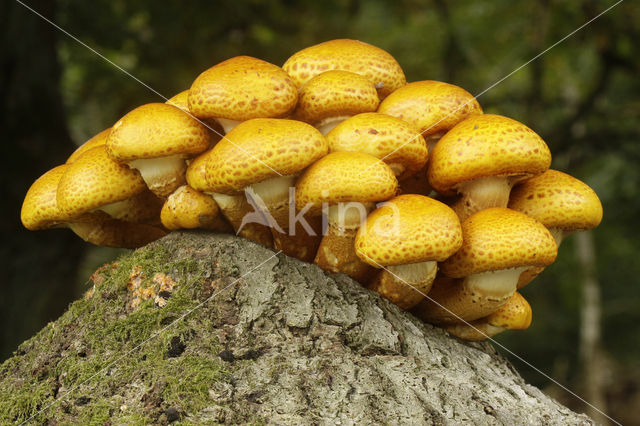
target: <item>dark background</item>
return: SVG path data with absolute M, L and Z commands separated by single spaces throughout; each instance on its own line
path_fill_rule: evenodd
M 509 116 L 528 124 L 544 138 L 554 155 L 553 167 L 570 173 L 590 184 L 601 197 L 605 213 L 602 225 L 582 238 L 570 237 L 562 244 L 558 261 L 523 292 L 534 308 L 534 323 L 528 331 L 502 334 L 497 340 L 537 368 L 593 402 L 622 423 L 638 423 L 631 408 L 640 406 L 640 332 L 639 252 L 640 172 L 640 6 L 627 0 L 478 98 L 485 111 Z M 614 3 L 610 1 L 430 1 L 398 0 L 268 1 L 124 1 L 29 0 L 27 4 L 168 98 L 185 89 L 200 72 L 232 55 L 249 54 L 280 65 L 296 50 L 333 38 L 356 38 L 390 51 L 404 69 L 408 81 L 435 79 L 457 84 L 477 95 Z M 141 103 L 162 101 L 158 96 L 16 2 L 4 0 L 0 4 L 1 41 L 0 98 L 0 130 L 2 134 L 1 237 L 0 361 L 9 356 L 19 343 L 56 318 L 72 300 L 80 296 L 93 269 L 119 252 L 91 247 L 66 230 L 30 232 L 22 228 L 19 218 L 21 202 L 30 184 L 44 172 L 64 161 L 74 148 Z M 525 378 L 575 409 L 583 412 L 589 408 L 527 365 L 507 354 Z M 595 307 L 595 318 L 585 322 L 584 312 Z M 584 340 L 589 331 L 596 331 L 595 341 Z M 585 299 L 585 288 L 598 297 Z

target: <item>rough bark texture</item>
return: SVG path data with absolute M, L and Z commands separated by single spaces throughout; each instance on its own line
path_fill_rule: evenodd
M 177 420 L 188 423 L 368 424 L 591 424 L 590 420 L 567 409 L 523 381 L 511 365 L 488 344 L 467 343 L 448 336 L 444 331 L 423 323 L 343 275 L 326 274 L 314 265 L 302 263 L 237 237 L 190 232 L 174 233 L 94 273 L 94 288 L 62 316 L 20 347 L 14 356 L 0 366 L 0 423 L 25 420 L 37 413 L 34 422 L 112 422 L 116 424 L 143 422 L 168 423 Z

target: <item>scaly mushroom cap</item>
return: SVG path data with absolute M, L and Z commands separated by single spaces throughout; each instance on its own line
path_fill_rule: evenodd
M 219 207 L 212 197 L 201 193 L 184 184 L 168 197 L 163 206 L 161 212 L 161 219 L 162 223 L 167 229 L 172 230 L 182 229 L 209 228 L 215 225 L 219 212 Z
M 58 206 L 63 213 L 71 217 L 100 208 L 105 205 L 125 200 L 147 189 L 143 179 L 138 172 L 125 165 L 118 164 L 107 155 L 106 146 L 102 145 L 87 151 L 76 159 L 77 160 L 68 166 L 58 185 L 57 196 Z
M 384 99 L 389 93 L 406 84 L 406 79 L 403 71 L 397 61 L 387 52 L 379 48 L 360 41 L 347 39 L 336 39 L 309 47 L 297 52 L 288 59 L 282 67 L 290 75 L 297 86 L 301 86 L 315 76 L 323 72 L 335 69 L 349 71 L 365 76 L 376 86 L 380 99 Z
M 210 68 L 199 75 L 192 84 L 189 93 L 189 109 L 198 118 L 223 118 L 231 120 L 243 121 L 254 118 L 273 117 L 282 117 L 288 115 L 295 107 L 298 95 L 297 88 L 289 75 L 279 67 L 259 59 L 247 56 L 239 56 L 227 60 Z
M 361 152 L 372 155 L 382 160 L 392 168 L 398 177 L 399 181 L 411 176 L 420 170 L 427 162 L 428 153 L 425 140 L 411 125 L 401 119 L 378 113 L 362 113 L 348 119 L 338 125 L 326 135 L 330 152 L 341 151 L 350 151 Z
M 508 300 L 505 304 L 493 313 L 483 319 L 491 326 L 512 330 L 522 330 L 526 329 L 530 326 L 532 319 L 532 310 L 530 305 L 526 299 L 518 292 L 515 292 Z
M 24 226 L 30 230 L 39 230 L 54 227 L 65 222 L 69 219 L 68 215 L 63 214 L 58 207 L 56 196 L 58 184 L 63 175 L 69 166 L 65 164 L 56 167 L 50 170 L 37 179 L 28 190 L 22 205 L 21 214 L 21 220 Z
M 333 152 L 322 158 L 309 167 L 296 183 L 296 206 L 298 210 L 304 209 L 307 205 L 311 205 L 309 213 L 313 215 L 320 213 L 324 203 L 330 205 L 342 202 L 375 202 L 387 200 L 395 195 L 397 188 L 397 181 L 393 172 L 387 164 L 371 155 L 357 152 Z
M 111 130 L 111 127 L 102 131 L 91 138 L 84 143 L 75 150 L 67 159 L 66 164 L 72 163 L 81 155 L 88 150 L 96 147 L 101 145 L 105 145 Z
M 457 86 L 443 82 L 427 80 L 409 83 L 390 94 L 379 106 L 378 112 L 390 115 L 401 119 L 411 124 L 425 137 L 437 133 L 447 131 L 463 120 L 473 115 L 482 114 L 482 108 L 473 96 L 465 90 Z
M 177 107 L 186 112 L 190 112 L 188 102 L 189 90 L 187 89 L 175 95 L 166 101 L 165 103 Z
M 210 190 L 206 180 L 206 164 L 209 153 L 211 149 L 195 158 L 191 161 L 186 171 L 186 180 L 189 186 L 197 191 L 204 192 L 209 192 Z
M 440 202 L 425 196 L 413 194 L 407 194 L 393 198 L 369 214 L 364 225 L 358 231 L 355 244 L 356 253 L 361 260 L 375 267 L 399 265 L 430 261 L 441 262 L 453 255 L 462 245 L 462 230 L 457 216 L 451 208 Z
M 523 124 L 509 118 L 497 115 L 485 114 L 472 116 L 461 122 L 443 136 L 431 152 L 428 169 L 428 180 L 433 188 L 444 195 L 453 195 L 452 191 L 458 184 L 478 178 L 494 176 L 534 176 L 542 173 L 550 167 L 551 155 L 546 143 L 532 130 Z
M 306 122 L 316 126 L 328 118 L 343 117 L 348 117 L 359 113 L 375 111 L 378 106 L 379 100 L 374 84 L 366 77 L 352 72 L 339 70 L 333 70 L 319 74 L 300 87 L 298 103 L 293 117 L 298 120 Z
M 512 190 L 509 203 L 509 208 L 522 212 L 537 220 L 549 228 L 558 228 L 570 232 L 595 228 L 601 222 L 603 213 L 601 202 L 595 192 L 587 185 L 581 181 L 565 173 L 554 170 L 548 170 L 542 174 L 527 180 L 517 186 Z
M 228 194 L 238 193 L 248 186 L 274 177 L 295 175 L 328 153 L 328 146 L 325 139 L 320 132 L 309 124 L 293 120 L 259 118 L 242 122 L 237 126 L 206 155 L 206 179 L 209 192 Z
M 210 146 L 210 137 L 206 127 L 176 106 L 158 103 L 149 103 L 141 106 L 133 110 L 116 122 L 107 140 L 107 147 L 109 155 L 117 162 L 124 163 L 136 160 L 175 156 L 190 157 L 205 151 Z
M 456 253 L 441 264 L 440 269 L 444 275 L 454 278 L 460 278 L 483 272 L 530 266 L 546 266 L 553 263 L 557 255 L 557 246 L 553 237 L 544 225 L 522 213 L 505 208 L 489 208 L 476 213 L 462 222 L 463 243 L 461 248 Z

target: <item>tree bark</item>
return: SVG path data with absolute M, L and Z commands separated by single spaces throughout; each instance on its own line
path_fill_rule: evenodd
M 84 299 L 74 302 L 63 316 L 22 345 L 13 357 L 0 366 L 0 423 L 31 419 L 40 423 L 107 421 L 117 424 L 143 422 L 166 423 L 179 419 L 194 423 L 353 424 L 592 424 L 587 416 L 574 413 L 524 382 L 511 365 L 487 343 L 469 343 L 450 337 L 446 332 L 422 322 L 343 275 L 327 274 L 314 265 L 303 263 L 238 237 L 191 232 L 176 232 L 97 271 L 92 277 L 94 286 Z

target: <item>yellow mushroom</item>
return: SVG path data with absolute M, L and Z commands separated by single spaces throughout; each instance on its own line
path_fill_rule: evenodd
M 209 148 L 210 144 L 209 132 L 205 126 L 179 108 L 170 104 L 152 103 L 143 105 L 131 111 L 115 123 L 107 140 L 107 153 L 118 163 L 125 164 L 139 171 L 150 190 L 160 197 L 166 197 L 178 187 L 185 183 L 186 159 L 193 157 Z
M 296 185 L 296 206 L 298 210 L 307 210 L 311 216 L 319 216 L 325 209 L 328 216 L 328 228 L 323 238 L 314 261 L 317 265 L 326 270 L 345 273 L 360 282 L 366 281 L 372 274 L 373 268 L 359 259 L 355 252 L 354 245 L 356 233 L 368 214 L 373 208 L 375 202 L 387 200 L 396 195 L 397 181 L 393 172 L 389 166 L 375 157 L 360 152 L 333 152 L 311 165 L 299 179 Z
M 166 200 L 162 208 L 160 215 L 163 226 L 169 230 L 186 229 L 194 229 L 198 228 L 212 230 L 218 232 L 230 232 L 234 229 L 219 214 L 220 210 L 217 204 L 213 198 L 194 189 L 187 185 L 183 185 L 171 194 Z
M 488 316 L 467 324 L 454 324 L 446 326 L 445 329 L 451 334 L 462 339 L 474 341 L 481 341 L 495 336 L 507 330 L 525 330 L 530 326 L 532 319 L 532 310 L 530 305 L 524 297 L 519 292 L 515 292 L 507 301 L 504 305 Z
M 462 233 L 459 219 L 451 208 L 440 202 L 421 195 L 406 194 L 394 198 L 384 203 L 370 214 L 356 235 L 355 246 L 356 253 L 361 260 L 376 268 L 384 268 L 368 287 L 404 309 L 410 309 L 420 302 L 430 290 L 437 271 L 437 262 L 442 262 L 455 253 L 462 246 Z
M 279 67 L 259 59 L 247 56 L 237 56 L 229 59 L 210 68 L 199 75 L 192 84 L 188 95 L 189 110 L 197 117 L 203 119 L 216 119 L 222 126 L 226 134 L 240 122 L 255 118 L 276 118 L 288 116 L 295 107 L 298 95 L 297 88 L 289 75 Z
M 506 207 L 512 186 L 519 181 L 541 174 L 549 168 L 551 161 L 551 154 L 545 142 L 532 130 L 523 124 L 509 118 L 497 115 L 485 114 L 473 116 L 459 123 L 442 137 L 431 152 L 428 167 L 428 179 L 432 188 L 446 196 L 460 194 L 461 198 L 452 206 L 462 221 L 474 213 L 483 209 L 493 207 Z
M 412 126 L 397 118 L 378 113 L 363 113 L 354 116 L 341 123 L 328 133 L 326 137 L 330 152 L 341 151 L 350 151 L 361 152 L 372 155 L 382 160 L 389 165 L 400 182 L 412 176 L 425 166 L 428 156 L 427 146 L 421 135 L 416 134 Z
M 489 208 L 476 213 L 462 222 L 463 245 L 455 254 L 440 264 L 441 275 L 437 277 L 427 299 L 423 300 L 414 310 L 417 316 L 427 322 L 438 324 L 447 324 L 474 320 L 487 316 L 506 303 L 515 291 L 519 276 L 525 270 L 534 266 L 546 266 L 552 263 L 557 255 L 557 246 L 550 232 L 540 223 L 522 213 L 504 208 Z
M 311 79 L 300 88 L 298 103 L 292 118 L 314 125 L 324 136 L 337 125 L 355 114 L 375 111 L 378 106 L 379 100 L 374 84 L 364 76 L 349 71 L 333 70 L 319 74 Z
M 213 146 L 224 136 L 224 130 L 217 120 L 213 119 L 201 119 L 200 121 L 208 128 L 210 135 L 210 145 Z M 192 114 L 189 109 L 188 100 L 189 90 L 184 90 L 166 101 L 166 103 L 177 107 L 189 114 Z
M 66 164 L 69 164 L 73 162 L 82 154 L 90 149 L 94 148 L 101 145 L 105 145 L 108 136 L 112 128 L 107 128 L 94 136 L 78 147 L 67 159 Z
M 377 47 L 360 41 L 347 39 L 336 39 L 305 48 L 292 55 L 282 67 L 292 78 L 296 85 L 300 87 L 316 75 L 329 70 L 341 70 L 350 71 L 365 76 L 375 85 L 380 99 L 384 99 L 389 93 L 406 84 L 405 75 L 397 61 L 387 52 Z
M 548 228 L 559 246 L 565 237 L 574 232 L 592 229 L 599 225 L 602 219 L 603 213 L 602 205 L 596 193 L 587 185 L 581 181 L 565 173 L 554 170 L 548 170 L 542 174 L 527 180 L 515 186 L 511 193 L 508 207 L 524 213 L 540 222 Z M 517 288 L 522 288 L 537 276 L 545 268 L 535 268 L 525 271 L 521 276 Z

